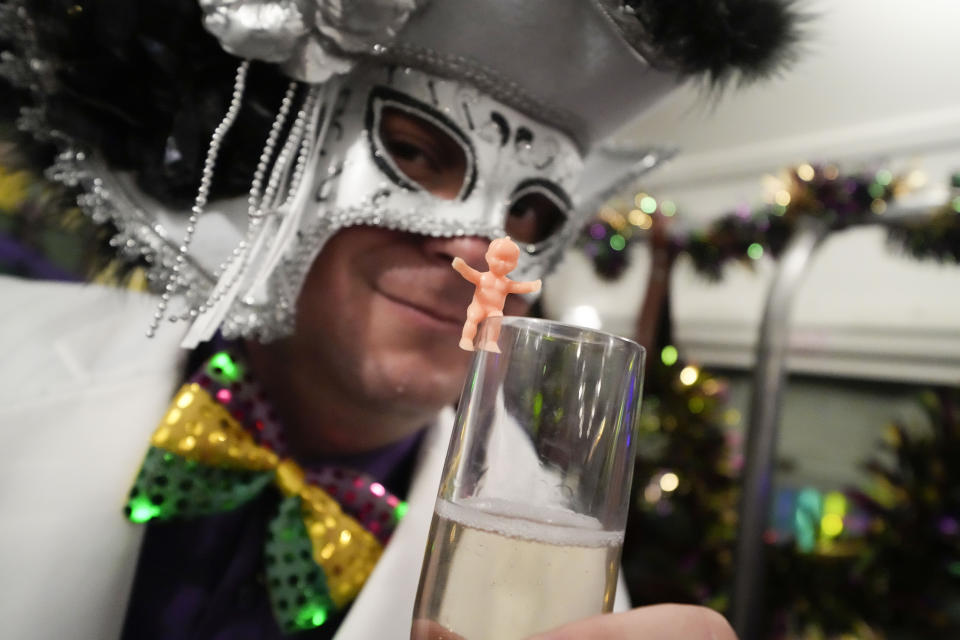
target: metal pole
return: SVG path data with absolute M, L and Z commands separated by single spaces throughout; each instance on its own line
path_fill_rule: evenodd
M 769 288 L 757 346 L 755 372 L 746 445 L 742 493 L 739 512 L 739 534 L 736 547 L 732 610 L 732 621 L 740 640 L 760 640 L 759 624 L 763 607 L 762 596 L 764 572 L 764 556 L 763 539 L 771 502 L 772 471 L 775 458 L 789 330 L 789 321 L 795 295 L 807 272 L 812 256 L 827 234 L 828 227 L 815 219 L 800 220 L 780 260 L 775 277 Z

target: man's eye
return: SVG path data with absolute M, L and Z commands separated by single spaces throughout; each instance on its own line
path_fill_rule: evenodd
M 384 107 L 381 113 L 378 133 L 382 148 L 390 157 L 397 170 L 408 180 L 428 192 L 445 199 L 455 199 L 463 187 L 467 169 L 467 160 L 464 148 L 445 131 L 433 123 L 412 114 L 390 107 Z
M 550 197 L 538 192 L 531 192 L 523 195 L 516 199 L 510 207 L 504 228 L 510 237 L 520 242 L 534 244 L 544 241 L 559 231 L 566 220 L 566 214 Z
M 408 169 L 416 168 L 421 170 L 438 171 L 439 169 L 435 155 L 426 150 L 417 143 L 398 139 L 399 140 L 388 140 L 384 143 L 390 155 L 399 166 L 406 173 Z

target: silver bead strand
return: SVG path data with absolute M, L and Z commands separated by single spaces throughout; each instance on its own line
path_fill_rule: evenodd
M 269 206 L 285 173 L 285 167 L 288 163 L 290 156 L 300 139 L 304 128 L 304 122 L 309 114 L 306 103 L 299 111 L 286 141 L 281 150 L 275 162 L 265 191 L 256 209 L 249 213 L 251 219 L 246 238 L 233 252 L 233 259 L 247 259 L 242 254 L 243 249 L 248 244 L 263 221 L 265 204 Z M 228 283 L 221 287 L 215 287 L 207 301 L 199 307 L 198 313 L 202 313 L 219 302 L 227 291 L 231 290 L 243 273 L 243 269 L 238 269 Z
M 195 231 L 197 220 L 207 204 L 215 164 L 223 139 L 235 121 L 242 102 L 250 61 L 244 60 L 237 68 L 231 101 L 224 117 L 212 135 L 205 160 L 200 185 L 186 228 L 184 238 L 177 253 L 174 264 L 169 275 L 156 310 L 146 333 L 147 337 L 153 337 L 163 317 L 173 292 L 176 288 L 177 280 Z
M 273 168 L 257 215 L 261 217 L 264 215 L 264 203 L 269 207 L 281 183 L 287 176 L 287 167 L 291 154 L 301 145 L 305 123 L 310 114 L 311 93 L 304 99 L 304 104 L 299 111 L 279 157 Z
M 319 90 L 315 86 L 308 97 L 304 106 L 304 111 L 309 119 L 306 124 L 294 170 L 290 180 L 286 198 L 282 204 L 288 204 L 295 196 L 303 176 L 307 162 L 313 150 L 314 146 L 318 143 L 315 137 L 317 133 L 316 128 L 317 123 L 310 117 L 316 105 Z
M 317 145 L 322 143 L 318 139 L 317 121 L 311 116 L 305 129 L 298 156 L 283 205 L 289 205 L 295 198 L 298 190 L 303 179 L 307 164 Z M 284 290 L 278 293 L 278 303 L 275 312 L 275 319 L 281 318 L 288 310 L 291 305 L 289 292 Z M 319 88 L 313 87 L 304 107 L 307 113 L 313 113 L 320 95 Z M 284 289 L 281 285 L 278 289 Z
M 281 104 L 280 108 L 272 126 L 263 151 L 257 165 L 248 199 L 248 216 L 254 217 L 262 203 L 261 196 L 263 179 L 270 160 L 274 153 L 279 136 L 289 114 L 298 85 L 298 82 L 290 82 Z
M 290 83 L 282 100 L 276 116 L 272 124 L 263 150 L 259 158 L 248 196 L 248 217 L 252 220 L 261 201 L 261 189 L 264 175 L 276 148 L 277 141 L 288 116 L 293 103 L 296 91 L 299 85 L 295 81 Z M 231 252 L 231 256 L 219 264 L 212 276 L 213 283 L 217 282 L 231 260 L 236 259 L 246 247 L 252 236 L 253 227 L 249 223 L 245 236 Z M 198 315 L 206 309 L 208 303 L 203 303 L 197 308 L 190 308 L 179 318 L 185 321 Z

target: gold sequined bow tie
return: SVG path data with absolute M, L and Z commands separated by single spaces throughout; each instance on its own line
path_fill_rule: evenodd
M 291 459 L 280 459 L 274 452 L 256 443 L 251 435 L 226 410 L 199 385 L 191 382 L 180 389 L 153 435 L 151 445 L 130 495 L 126 513 L 133 522 L 202 516 L 232 510 L 252 500 L 272 482 L 285 496 L 269 526 L 265 553 L 269 595 L 276 619 L 285 633 L 320 626 L 331 613 L 341 610 L 356 597 L 382 552 L 382 544 L 354 518 L 343 512 L 339 504 L 323 489 L 306 483 L 304 471 Z

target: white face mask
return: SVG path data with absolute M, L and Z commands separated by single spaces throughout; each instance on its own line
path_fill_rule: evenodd
M 337 228 L 358 224 L 382 226 L 434 236 L 480 235 L 491 239 L 509 234 L 523 249 L 515 276 L 523 279 L 541 277 L 558 258 L 561 251 L 580 225 L 573 215 L 570 193 L 582 168 L 582 161 L 572 142 L 556 130 L 539 123 L 457 81 L 446 80 L 414 70 L 377 67 L 363 71 L 342 94 L 341 116 L 334 116 L 325 150 L 329 158 L 317 195 L 315 215 L 318 221 L 330 217 Z M 439 173 L 447 193 L 436 194 Z
M 462 83 L 409 69 L 376 67 L 361 70 L 339 95 L 322 153 L 325 160 L 317 166 L 317 182 L 301 235 L 314 245 L 314 252 L 302 251 L 299 264 L 288 263 L 292 289 L 298 291 L 306 272 L 326 238 L 339 228 L 361 225 L 377 226 L 435 236 L 472 235 L 493 238 L 509 235 L 523 248 L 514 278 L 531 279 L 545 275 L 578 229 L 569 194 L 583 165 L 574 144 L 556 130 L 540 124 Z M 444 181 L 445 194 L 436 194 L 438 177 Z
M 207 338 L 221 323 L 225 335 L 256 335 L 267 340 L 290 330 L 297 297 L 309 269 L 324 244 L 339 229 L 358 225 L 375 226 L 434 236 L 479 236 L 491 239 L 509 234 L 523 250 L 513 278 L 525 280 L 543 276 L 554 265 L 581 225 L 573 213 L 570 194 L 584 163 L 569 138 L 462 83 L 410 69 L 375 66 L 358 68 L 338 89 L 330 83 L 307 98 L 302 112 L 308 115 L 299 146 L 301 162 L 291 165 L 291 186 L 288 194 L 254 218 L 240 254 L 224 265 L 218 285 L 200 313 L 184 344 Z

